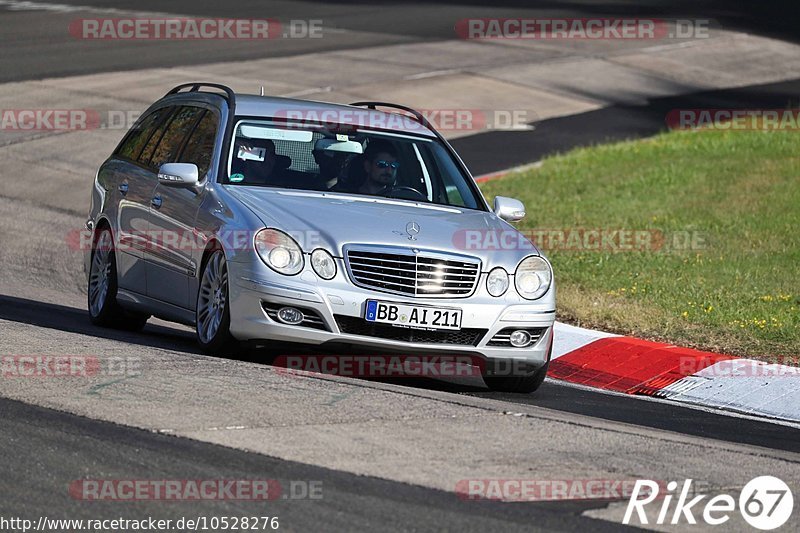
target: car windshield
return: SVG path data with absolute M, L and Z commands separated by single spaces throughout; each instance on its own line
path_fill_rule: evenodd
M 327 191 L 381 197 L 476 209 L 485 209 L 478 190 L 460 168 L 444 145 L 437 139 L 352 129 L 337 131 L 326 128 L 301 127 L 265 120 L 243 119 L 237 121 L 228 161 L 227 184 L 306 190 Z

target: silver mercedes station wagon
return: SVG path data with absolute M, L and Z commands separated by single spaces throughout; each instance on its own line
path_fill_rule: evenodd
M 98 172 L 93 186 L 87 227 L 93 237 L 85 258 L 90 319 L 97 325 L 139 330 L 151 316 L 194 326 L 200 346 L 209 353 L 227 354 L 242 344 L 296 343 L 327 351 L 342 347 L 384 354 L 468 355 L 486 363 L 481 369 L 486 385 L 495 390 L 531 392 L 543 383 L 552 350 L 555 313 L 555 288 L 550 262 L 510 223 L 525 216 L 524 206 L 516 199 L 497 197 L 491 210 L 460 157 L 422 114 L 407 107 L 374 101 L 344 105 L 240 94 L 223 85 L 196 82 L 175 87 L 143 113 Z

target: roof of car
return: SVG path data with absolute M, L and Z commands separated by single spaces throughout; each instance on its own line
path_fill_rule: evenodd
M 349 105 L 298 99 L 244 94 L 235 94 L 235 116 L 262 117 L 273 117 L 297 120 L 304 122 L 321 122 L 327 124 L 353 125 L 370 129 L 390 130 L 399 133 L 420 135 L 427 137 L 436 137 L 435 133 L 410 116 L 402 114 Z M 166 98 L 185 97 L 203 98 L 216 94 L 204 92 L 184 92 L 169 96 Z

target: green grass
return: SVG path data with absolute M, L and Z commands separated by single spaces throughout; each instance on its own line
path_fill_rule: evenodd
M 519 224 L 520 229 L 607 229 L 658 230 L 665 236 L 665 246 L 655 251 L 614 251 L 547 249 L 558 283 L 558 318 L 573 323 L 703 349 L 770 360 L 800 355 L 800 133 L 748 131 L 669 132 L 650 139 L 580 149 L 546 159 L 539 167 L 485 183 L 481 188 L 489 201 L 496 195 L 513 196 L 525 202 L 529 216 Z M 705 240 L 689 250 L 671 246 L 673 236 L 698 235 Z

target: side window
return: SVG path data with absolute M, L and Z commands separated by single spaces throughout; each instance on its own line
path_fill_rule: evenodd
M 149 166 L 156 169 L 165 163 L 174 161 L 185 141 L 187 136 L 192 129 L 204 110 L 198 107 L 183 106 L 174 114 L 167 128 L 154 151 Z
M 133 160 L 137 159 L 140 153 L 155 129 L 161 120 L 167 114 L 168 109 L 163 108 L 152 112 L 141 120 L 128 134 L 116 152 L 116 154 Z
M 166 129 L 170 123 L 170 118 L 177 108 L 173 106 L 167 109 L 163 116 L 163 120 L 160 121 L 141 152 L 138 158 L 138 162 L 146 166 L 148 166 L 156 147 L 163 136 Z
M 432 148 L 438 157 L 434 157 L 437 177 L 440 184 L 444 186 L 444 192 L 447 198 L 447 202 L 451 205 L 461 206 L 473 209 L 479 208 L 474 194 L 470 189 L 466 179 L 459 179 L 461 172 L 452 157 L 443 146 L 437 143 L 433 143 Z
M 216 114 L 211 111 L 206 111 L 202 117 L 187 141 L 182 153 L 177 162 L 192 163 L 197 165 L 199 171 L 198 175 L 201 181 L 208 171 L 213 155 L 214 147 L 218 125 L 218 120 Z

